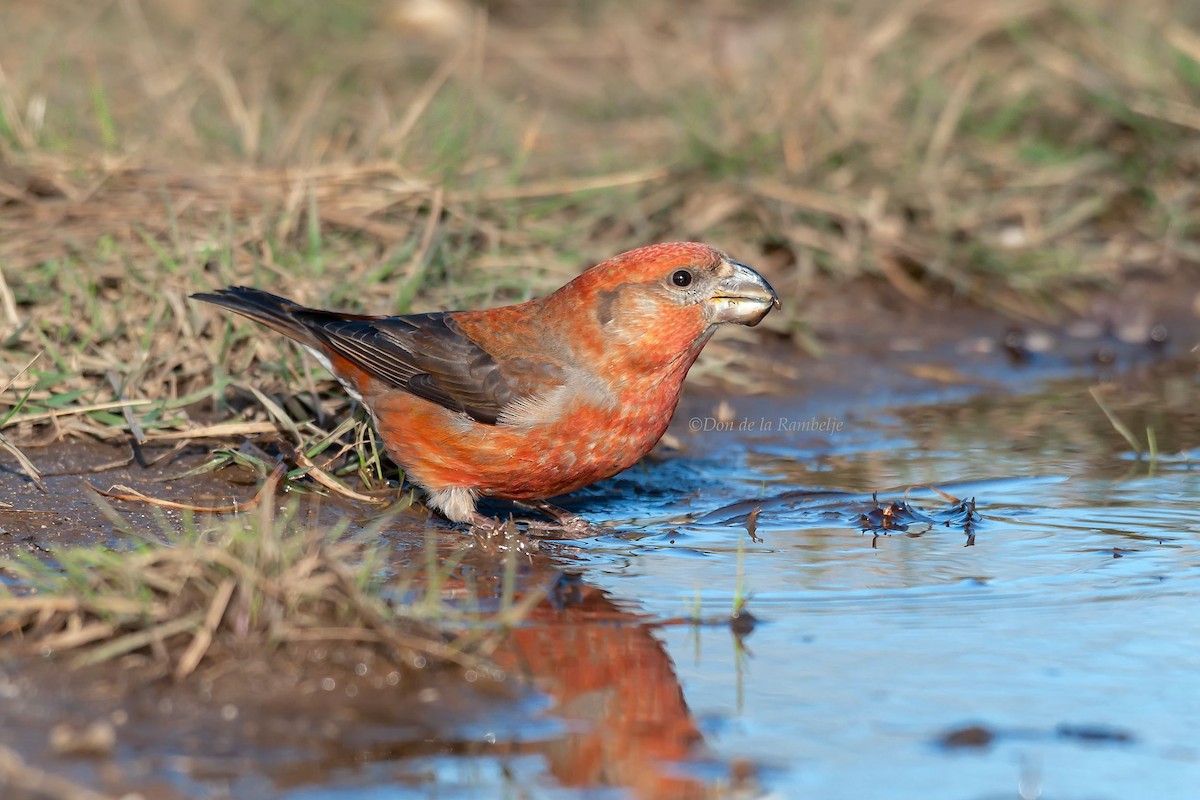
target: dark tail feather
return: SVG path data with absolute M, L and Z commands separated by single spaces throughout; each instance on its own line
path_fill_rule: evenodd
M 230 287 L 211 293 L 198 293 L 190 296 L 194 299 L 214 304 L 234 311 L 269 327 L 304 344 L 314 346 L 317 342 L 311 330 L 296 317 L 297 313 L 309 310 L 290 300 L 264 291 L 248 287 Z

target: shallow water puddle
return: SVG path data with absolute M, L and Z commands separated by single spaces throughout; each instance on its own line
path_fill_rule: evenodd
M 751 427 L 687 431 L 687 415 L 677 422 L 679 451 L 572 497 L 573 505 L 615 531 L 591 539 L 547 543 L 521 563 L 525 585 L 554 584 L 549 598 L 496 656 L 503 669 L 529 679 L 516 693 L 468 690 L 449 706 L 425 692 L 420 714 L 412 714 L 413 692 L 390 697 L 373 672 L 351 674 L 350 663 L 295 672 L 295 687 L 318 683 L 315 718 L 302 696 L 283 718 L 236 688 L 226 698 L 181 698 L 160 687 L 139 707 L 107 695 L 81 704 L 93 718 L 113 703 L 137 725 L 119 734 L 114 771 L 149 797 L 341 798 L 429 796 L 846 797 L 1192 797 L 1200 776 L 1194 721 L 1200 714 L 1200 393 L 1193 373 L 1143 374 L 1137 385 L 1105 392 L 1105 402 L 1145 449 L 1152 434 L 1154 457 L 1136 458 L 1082 383 L 1063 382 L 1035 395 L 999 395 L 895 409 L 811 397 L 789 408 L 776 399 L 743 402 Z M 0 675 L 6 695 L 5 725 L 26 725 L 26 753 L 44 748 L 44 727 L 77 706 L 22 674 Z M 457 576 L 478 589 L 476 603 L 499 593 L 494 554 L 465 556 Z M 389 531 L 396 565 L 424 558 L 423 532 Z M 765 430 L 764 419 L 835 419 L 840 427 Z M 105 774 L 103 762 L 50 761 L 85 783 Z M 730 613 L 748 595 L 747 615 L 731 626 Z M 458 548 L 463 535 L 443 530 L 441 544 Z
M 1200 405 L 1194 377 L 1175 377 L 1124 396 L 1119 414 L 1144 441 L 1149 426 L 1156 438 L 1156 459 L 1135 459 L 1082 384 L 1062 384 L 1042 394 L 902 410 L 827 442 L 789 453 L 786 441 L 729 437 L 711 469 L 755 487 L 755 497 L 714 503 L 736 487 L 713 479 L 697 516 L 578 544 L 592 581 L 662 619 L 693 613 L 727 612 L 742 593 L 759 624 L 742 643 L 726 629 L 665 627 L 659 631 L 709 748 L 722 759 L 746 758 L 763 767 L 758 779 L 779 797 L 921 796 L 926 797 L 1192 797 L 1200 783 L 1200 749 L 1193 724 L 1200 710 L 1200 461 L 1196 461 Z M 883 536 L 861 531 L 892 503 L 905 500 L 933 521 Z M 903 486 L 928 483 L 957 498 L 976 499 L 979 519 L 964 532 L 961 510 L 937 492 Z M 740 528 L 757 507 L 756 543 Z

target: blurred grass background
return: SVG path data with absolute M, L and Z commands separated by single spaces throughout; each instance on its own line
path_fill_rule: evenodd
M 872 285 L 906 303 L 969 302 L 1025 318 L 1073 311 L 1135 274 L 1193 283 L 1200 268 L 1200 3 L 1099 0 L 754 1 L 344 0 L 300 4 L 271 0 L 109 0 L 94 2 L 0 0 L 0 388 L 0 421 L 21 441 L 126 431 L 128 418 L 110 408 L 67 417 L 66 410 L 138 397 L 160 403 L 136 412 L 147 427 L 183 425 L 179 402 L 254 364 L 259 385 L 327 387 L 290 345 L 185 300 L 187 293 L 230 283 L 253 283 L 311 304 L 383 312 L 493 305 L 541 294 L 613 253 L 653 241 L 702 238 L 763 269 L 788 303 L 765 326 L 784 338 L 804 339 L 805 297 L 820 287 Z M 745 362 L 718 349 L 699 370 Z

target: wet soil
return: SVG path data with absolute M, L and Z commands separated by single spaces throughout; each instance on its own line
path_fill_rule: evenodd
M 501 786 L 513 791 L 525 783 L 563 787 L 621 786 L 645 797 L 708 797 L 709 781 L 669 772 L 663 765 L 706 757 L 703 739 L 675 678 L 673 663 L 654 633 L 656 626 L 575 576 L 562 573 L 562 559 L 534 552 L 523 559 L 518 594 L 532 586 L 551 586 L 547 598 L 493 655 L 489 673 L 430 665 L 424 670 L 398 670 L 366 648 L 327 645 L 226 653 L 179 685 L 162 675 L 153 659 L 133 656 L 108 665 L 73 671 L 55 662 L 16 658 L 0 659 L 0 746 L 12 748 L 31 764 L 115 797 L 133 791 L 146 798 L 306 796 L 292 793 L 311 786 L 346 798 L 377 785 L 453 787 L 459 783 L 488 797 Z M 498 603 L 497 554 L 475 547 L 463 557 L 448 591 L 461 591 L 461 578 L 477 573 L 475 603 Z M 17 776 L 0 774 L 10 781 L 4 797 L 44 796 L 18 792 Z M 397 533 L 397 554 L 416 547 Z

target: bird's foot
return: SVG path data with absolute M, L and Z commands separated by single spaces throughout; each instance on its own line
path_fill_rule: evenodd
M 513 552 L 530 556 L 542 547 L 537 538 L 524 533 L 518 528 L 515 520 L 511 516 L 502 520 L 475 513 L 470 520 L 469 534 L 473 540 L 471 545 L 486 553 L 496 555 Z
M 502 534 L 510 536 L 519 532 L 516 523 L 520 522 L 529 536 L 540 538 L 588 538 L 602 534 L 606 530 L 589 522 L 581 516 L 543 501 L 525 503 L 517 503 L 523 507 L 540 512 L 553 520 L 528 519 L 514 520 L 510 517 L 504 520 L 492 518 L 475 511 L 470 521 L 472 532 L 488 535 Z
M 486 534 L 507 533 L 515 533 L 516 529 L 511 518 L 504 520 L 487 516 L 478 512 L 472 514 L 470 522 L 472 532 L 477 532 Z
M 530 535 L 542 538 L 567 539 L 578 539 L 595 537 L 604 534 L 607 530 L 591 523 L 579 516 L 575 516 L 571 519 L 563 522 L 544 523 L 537 521 L 530 521 L 528 530 Z
M 549 504 L 544 504 L 548 507 L 540 507 L 536 509 L 553 518 L 553 523 L 539 520 L 529 520 L 526 522 L 528 534 L 545 538 L 588 538 L 602 534 L 604 529 L 589 522 L 585 518 Z

